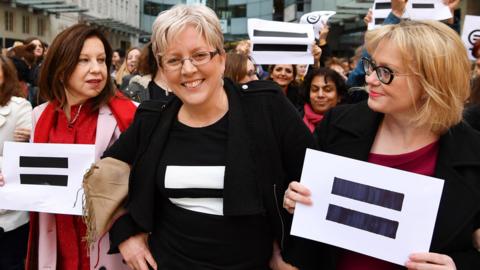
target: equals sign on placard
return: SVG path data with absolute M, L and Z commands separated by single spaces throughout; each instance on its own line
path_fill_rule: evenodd
M 390 10 L 391 8 L 391 2 L 378 2 L 376 3 L 375 4 L 375 10 L 379 10 L 383 11 L 386 10 Z M 382 25 L 385 20 L 387 15 L 385 13 L 384 17 L 375 17 L 374 22 L 375 25 Z
M 398 211 L 401 211 L 404 199 L 404 194 L 371 186 L 350 181 L 335 177 L 331 193 L 335 195 L 363 202 Z M 399 224 L 400 222 L 386 218 L 365 213 L 333 204 L 329 204 L 326 219 L 330 221 L 335 222 L 369 232 L 395 239 Z
M 68 169 L 68 158 L 64 157 L 49 157 L 27 156 L 20 156 L 19 161 L 19 168 L 40 168 L 63 169 Z M 67 186 L 68 182 L 68 175 L 50 174 L 39 173 L 35 174 L 30 174 L 20 173 L 20 184 L 40 185 Z
M 291 52 L 304 52 L 308 51 L 308 45 L 296 44 L 253 44 L 252 50 L 258 52 L 262 51 L 263 52 L 269 52 L 267 51 L 276 52 L 280 51 Z M 308 33 L 287 32 L 273 31 L 269 31 L 254 29 L 253 34 L 254 37 L 266 37 L 287 39 L 290 38 L 308 38 Z
M 435 8 L 435 4 L 433 3 L 412 3 L 412 8 L 415 9 L 433 9 Z

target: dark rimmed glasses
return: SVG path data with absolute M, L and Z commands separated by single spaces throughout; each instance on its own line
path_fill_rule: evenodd
M 190 57 L 182 58 L 174 56 L 167 56 L 169 55 L 163 56 L 159 55 L 160 61 L 161 59 L 162 67 L 163 67 L 168 70 L 173 71 L 180 69 L 183 65 L 184 61 L 188 60 L 190 61 L 192 65 L 197 66 L 205 64 L 211 61 L 214 56 L 218 54 L 219 54 L 219 50 L 214 50 L 216 51 L 203 51 L 197 52 L 191 55 Z
M 368 76 L 373 72 L 375 71 L 377 77 L 380 82 L 387 85 L 391 83 L 395 76 L 407 76 L 411 74 L 403 74 L 395 72 L 388 67 L 384 66 L 378 66 L 370 59 L 366 57 L 361 58 L 362 62 L 364 71 L 367 76 Z

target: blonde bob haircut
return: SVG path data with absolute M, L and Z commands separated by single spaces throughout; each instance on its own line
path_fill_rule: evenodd
M 207 44 L 213 47 L 221 53 L 224 53 L 223 47 L 224 39 L 219 20 L 214 11 L 207 7 L 202 5 L 192 5 L 178 4 L 167 10 L 160 13 L 157 17 L 153 24 L 152 34 L 151 38 L 153 51 L 155 55 L 162 56 L 169 45 L 187 26 L 194 26 L 198 33 L 205 38 Z M 161 61 L 158 61 L 158 62 L 161 67 Z
M 461 121 L 464 103 L 469 96 L 470 89 L 469 78 L 470 64 L 465 47 L 456 32 L 443 23 L 435 21 L 404 21 L 395 25 L 386 25 L 380 28 L 367 32 L 365 38 L 365 46 L 371 56 L 381 41 L 389 41 L 397 47 L 403 60 L 403 65 L 407 68 L 407 72 L 415 75 L 406 77 L 410 93 L 416 79 L 424 92 L 420 104 L 414 104 L 418 115 L 411 121 L 418 126 L 425 126 L 438 135 L 445 133 L 448 129 Z

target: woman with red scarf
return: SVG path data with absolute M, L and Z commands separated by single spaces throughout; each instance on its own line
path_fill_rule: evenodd
M 347 94 L 347 89 L 345 83 L 345 81 L 340 74 L 333 70 L 328 68 L 318 68 L 311 71 L 307 75 L 304 82 L 305 96 L 305 103 L 303 109 L 304 115 L 303 120 L 312 133 L 313 132 L 318 123 L 321 121 L 325 112 L 339 104 L 346 102 Z
M 112 50 L 103 33 L 91 26 L 77 24 L 61 32 L 52 43 L 41 70 L 39 84 L 41 97 L 49 102 L 36 107 L 33 113 L 33 143 L 96 144 L 96 157 L 98 160 L 106 148 L 113 143 L 132 121 L 136 108 L 135 104 L 115 91 L 108 69 L 111 64 Z M 104 236 L 90 248 L 83 239 L 86 234 L 86 228 L 81 216 L 42 213 L 31 213 L 29 244 L 27 258 L 27 269 L 60 269 L 77 270 L 100 269 L 128 269 L 119 256 L 106 254 L 109 247 L 108 235 Z

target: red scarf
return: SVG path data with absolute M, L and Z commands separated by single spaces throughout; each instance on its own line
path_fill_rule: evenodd
M 304 106 L 304 115 L 303 120 L 304 122 L 312 133 L 313 133 L 314 130 L 317 124 L 323 119 L 323 116 L 324 115 L 315 113 L 311 107 L 307 102 Z
M 57 269 L 90 269 L 90 264 L 88 254 L 88 248 L 82 239 L 85 235 L 86 229 L 85 225 L 80 217 L 69 215 L 61 215 L 55 214 L 57 226 Z M 56 137 L 55 141 L 64 137 L 68 137 L 67 131 L 63 133 L 55 124 L 59 117 L 58 106 L 58 102 L 50 102 L 42 113 L 35 127 L 34 142 L 39 143 L 46 143 L 50 142 L 52 136 Z M 132 122 L 136 110 L 136 106 L 119 92 L 109 101 L 108 105 L 113 114 L 121 132 L 125 131 Z M 38 213 L 30 213 L 30 233 L 29 237 L 26 269 L 38 269 L 38 220 Z M 90 113 L 86 110 L 82 111 L 78 110 L 77 115 L 83 133 L 79 133 L 80 140 L 86 143 L 94 144 L 97 124 L 98 112 L 94 114 Z M 83 106 L 89 108 L 88 103 Z
M 132 122 L 136 109 L 136 107 L 131 101 L 118 91 L 117 91 L 116 95 L 109 101 L 108 105 L 114 116 L 117 122 L 119 128 L 121 132 L 124 132 Z M 42 113 L 35 127 L 34 142 L 41 143 L 48 143 L 49 134 L 52 127 L 54 123 L 55 110 L 58 103 L 54 102 L 50 102 Z

